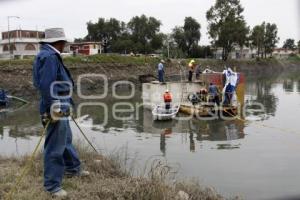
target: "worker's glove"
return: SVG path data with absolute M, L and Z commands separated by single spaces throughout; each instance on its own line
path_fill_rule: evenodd
M 50 122 L 51 123 L 55 123 L 64 117 L 65 117 L 63 113 L 61 112 L 53 112 L 50 114 L 46 113 L 41 116 L 42 120 L 42 122 L 44 126 Z
M 69 111 L 68 112 L 64 112 L 60 111 L 61 112 L 52 112 L 51 115 L 51 122 L 55 123 L 56 122 L 60 120 L 67 120 L 69 116 L 70 117 L 71 116 L 72 118 L 73 114 L 73 113 Z
M 72 116 L 72 105 L 69 103 L 62 103 L 58 100 L 54 100 L 52 105 L 51 108 L 51 118 L 52 122 L 56 122 L 60 120 L 67 120 L 68 118 L 68 117 Z
M 51 123 L 51 119 L 52 120 L 50 115 L 48 113 L 44 113 L 41 117 L 42 122 L 43 126 L 47 126 L 45 125 L 48 124 L 50 121 Z

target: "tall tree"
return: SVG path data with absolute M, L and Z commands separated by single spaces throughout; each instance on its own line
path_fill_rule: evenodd
M 233 49 L 234 45 L 244 46 L 246 44 L 246 40 L 249 30 L 242 14 L 244 10 L 240 3 L 240 0 L 216 0 L 216 4 L 207 11 L 206 16 L 209 24 L 208 27 L 208 32 L 213 41 L 212 42 L 214 46 L 223 48 L 223 60 L 227 60 L 229 54 Z
M 153 17 L 148 17 L 144 15 L 140 15 L 142 16 L 136 16 L 131 19 L 127 26 L 131 34 L 131 38 L 134 42 L 136 47 L 136 51 L 140 52 L 141 53 L 149 53 L 162 47 L 162 36 L 163 35 L 159 34 L 161 23 L 160 21 Z
M 178 26 L 174 28 L 172 32 L 172 37 L 177 45 L 178 48 L 182 50 L 182 52 L 187 53 L 187 46 L 186 44 L 184 31 L 182 27 L 178 27 Z
M 119 37 L 113 42 L 111 47 L 112 51 L 113 52 L 117 53 L 126 54 L 133 52 L 134 52 L 135 48 L 134 42 L 132 41 L 131 36 L 127 27 L 127 25 L 125 22 L 121 22 L 121 32 Z
M 184 34 L 187 50 L 188 55 L 190 56 L 192 52 L 193 48 L 193 46 L 198 46 L 199 40 L 200 42 L 201 34 L 200 32 L 201 26 L 197 21 L 197 20 L 191 17 L 186 17 L 185 20 L 183 28 L 184 32 Z
M 122 29 L 122 24 L 123 26 L 124 22 L 121 22 L 114 18 L 109 18 L 111 19 L 107 20 L 103 18 L 99 18 L 97 23 L 92 23 L 91 21 L 87 23 L 88 34 L 85 38 L 85 40 L 92 41 L 102 41 L 104 45 L 104 52 L 111 50 L 111 44 L 115 41 L 116 41 L 118 37 L 120 37 Z
M 185 19 L 184 26 L 182 27 L 175 27 L 173 30 L 172 36 L 177 45 L 186 55 L 191 57 L 193 53 L 192 51 L 196 49 L 194 48 L 197 47 L 201 37 L 201 33 L 200 31 L 201 27 L 200 23 L 197 22 L 197 20 L 191 17 L 186 17 Z
M 264 44 L 265 38 L 264 40 L 265 34 L 265 23 L 260 24 L 262 25 L 258 25 L 253 28 L 250 37 L 250 42 L 252 47 L 256 47 L 257 49 L 257 56 L 259 57 L 261 54 L 263 57 L 264 53 Z
M 295 40 L 293 39 L 287 39 L 284 43 L 283 48 L 285 49 L 292 50 L 293 51 L 297 48 L 295 44 Z
M 265 37 L 264 45 L 265 51 L 265 56 L 266 58 L 267 54 L 271 54 L 272 55 L 274 49 L 280 38 L 278 36 L 278 29 L 276 24 L 272 24 L 268 23 L 266 24 Z
M 300 39 L 298 42 L 298 46 L 297 44 L 298 48 L 298 52 L 300 55 Z

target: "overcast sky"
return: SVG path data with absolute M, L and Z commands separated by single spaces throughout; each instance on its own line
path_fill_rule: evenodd
M 144 14 L 155 17 L 161 20 L 162 24 L 161 31 L 165 33 L 171 32 L 172 28 L 178 25 L 182 25 L 186 16 L 191 16 L 197 19 L 201 24 L 201 31 L 202 35 L 200 44 L 209 44 L 209 38 L 207 35 L 206 11 L 214 4 L 215 0 L 105 0 L 46 0 L 0 0 L 0 31 L 7 31 L 7 16 L 11 16 L 15 15 L 20 17 L 20 19 L 11 19 L 11 29 L 15 29 L 20 27 L 23 29 L 35 29 L 43 30 L 49 27 L 64 27 L 67 35 L 70 39 L 75 38 L 84 37 L 87 33 L 86 26 L 86 22 L 91 21 L 96 21 L 100 17 L 108 18 L 113 17 L 123 21 L 128 22 L 132 16 Z M 298 41 L 300 38 L 300 0 L 240 0 L 245 9 L 244 16 L 250 27 L 260 24 L 264 21 L 268 22 L 277 23 L 279 30 L 279 35 L 281 40 L 280 45 L 282 45 L 283 41 L 288 38 L 293 38 Z

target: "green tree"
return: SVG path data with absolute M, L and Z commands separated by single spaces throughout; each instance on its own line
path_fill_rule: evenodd
M 258 25 L 253 28 L 250 37 L 250 43 L 252 47 L 256 47 L 257 49 L 257 56 L 264 55 L 264 47 L 265 27 L 265 23 L 260 24 L 262 25 Z
M 265 53 L 265 59 L 268 53 L 272 55 L 274 49 L 280 38 L 276 35 L 278 35 L 278 29 L 276 24 L 272 24 L 268 23 L 266 24 L 265 37 L 264 45 Z
M 142 16 L 137 16 L 133 17 L 127 25 L 128 29 L 131 34 L 131 38 L 134 43 L 135 43 L 136 51 L 141 53 L 145 53 L 146 54 L 154 51 L 162 47 L 162 36 L 159 32 L 160 30 L 161 22 L 155 18 L 153 17 L 148 17 L 144 15 L 140 15 Z
M 187 55 L 187 48 L 188 50 L 186 43 L 184 31 L 182 27 L 178 27 L 178 26 L 174 28 L 172 32 L 172 36 L 171 37 L 173 38 L 174 42 L 178 49 L 182 49 L 181 50 L 185 55 L 186 57 Z
M 246 25 L 246 23 L 242 14 L 244 10 L 240 3 L 240 0 L 216 0 L 215 5 L 210 8 L 207 12 L 206 17 L 208 21 L 208 32 L 212 40 L 212 44 L 217 47 L 223 47 L 223 60 L 227 60 L 229 54 L 233 49 L 234 45 L 238 45 L 242 47 L 246 44 L 247 36 L 249 32 L 249 28 Z
M 123 37 L 119 38 L 115 41 L 114 42 L 111 47 L 112 51 L 112 52 L 124 54 L 128 54 L 135 51 L 135 45 L 134 43 L 130 38 L 126 37 Z
M 192 57 L 193 52 L 191 51 L 195 50 L 195 47 L 197 47 L 201 37 L 201 33 L 200 31 L 201 27 L 200 23 L 197 22 L 197 20 L 191 17 L 186 17 L 184 22 L 184 26 L 180 27 L 178 26 L 173 29 L 172 36 L 177 45 L 187 56 Z
M 186 17 L 185 20 L 183 28 L 184 32 L 185 39 L 187 50 L 187 54 L 190 56 L 192 53 L 193 47 L 198 46 L 199 40 L 200 42 L 201 35 L 200 31 L 201 27 L 200 23 L 197 22 L 197 20 L 191 17 Z
M 111 46 L 113 42 L 117 40 L 120 36 L 122 32 L 122 25 L 124 25 L 124 22 L 120 22 L 120 21 L 114 18 L 109 18 L 111 19 L 107 20 L 103 18 L 99 18 L 97 23 L 92 23 L 91 21 L 87 23 L 88 34 L 85 38 L 85 40 L 90 41 L 99 41 L 103 42 L 104 46 L 104 51 L 106 52 L 110 50 L 111 50 Z
M 298 52 L 300 55 L 300 39 L 298 42 Z
M 297 48 L 295 44 L 295 40 L 293 39 L 287 39 L 284 43 L 283 47 L 284 49 L 293 50 L 293 51 Z
M 121 22 L 121 32 L 119 37 L 112 43 L 111 48 L 112 52 L 124 54 L 127 54 L 135 51 L 135 47 L 134 43 L 131 38 L 131 36 L 128 30 L 127 25 L 125 22 Z
M 210 47 L 211 46 L 202 46 L 196 45 L 198 46 L 194 46 L 193 49 L 191 57 L 196 58 L 211 58 L 213 57 L 213 53 Z

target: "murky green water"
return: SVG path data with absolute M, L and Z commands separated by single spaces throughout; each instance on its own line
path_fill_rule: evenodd
M 152 122 L 151 111 L 140 106 L 142 94 L 139 90 L 130 101 L 134 112 L 129 116 L 116 113 L 117 117 L 129 117 L 124 120 L 115 120 L 112 111 L 117 100 L 112 98 L 100 101 L 108 106 L 108 115 L 104 114 L 104 108 L 88 107 L 84 109 L 84 116 L 80 120 L 83 129 L 99 149 L 105 154 L 125 148 L 131 158 L 136 160 L 136 168 L 142 169 L 147 159 L 164 158 L 179 171 L 179 176 L 183 178 L 196 178 L 205 185 L 215 187 L 217 191 L 226 196 L 239 195 L 247 199 L 266 199 L 300 197 L 299 189 L 300 177 L 299 169 L 300 163 L 300 127 L 299 123 L 300 113 L 300 76 L 294 74 L 284 75 L 258 79 L 252 78 L 247 81 L 246 98 L 248 102 L 256 101 L 263 104 L 267 110 L 265 114 L 259 113 L 252 110 L 248 114 L 246 123 L 240 120 L 228 121 L 217 120 L 208 122 L 195 120 L 164 122 Z M 41 132 L 41 128 L 36 103 L 14 113 L 0 114 L 0 155 L 22 155 L 32 151 Z M 82 138 L 75 126 L 71 124 L 76 138 Z M 100 125 L 104 120 L 107 116 L 108 123 L 104 127 Z

